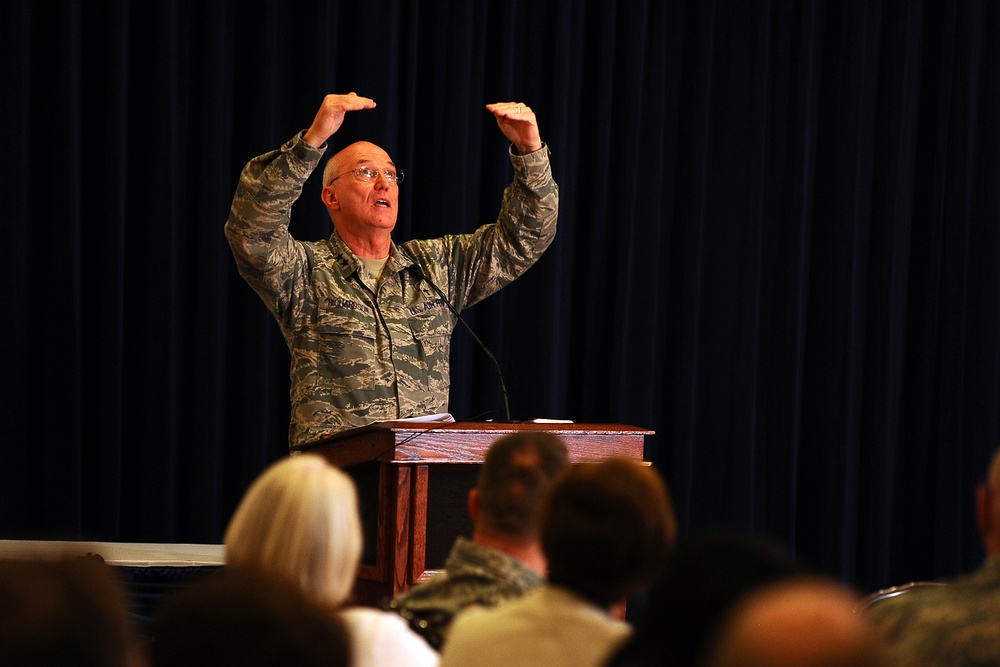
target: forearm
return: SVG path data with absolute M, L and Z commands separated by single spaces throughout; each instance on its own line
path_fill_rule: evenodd
M 553 181 L 546 148 L 524 156 L 510 155 L 516 173 L 513 182 L 505 189 L 499 214 L 496 223 L 484 225 L 471 234 L 455 237 L 456 243 L 451 252 L 452 261 L 449 266 L 449 283 L 454 301 L 461 308 L 470 306 L 491 295 L 520 276 L 538 260 L 554 239 L 558 214 L 558 185 Z
M 301 133 L 286 143 L 278 150 L 269 152 L 250 161 L 242 171 L 225 228 L 226 235 L 239 261 L 257 265 L 266 262 L 276 244 L 280 244 L 288 234 L 289 217 L 292 206 L 301 194 L 304 183 L 317 165 L 323 152 L 310 146 L 301 139 Z
M 558 214 L 559 192 L 552 175 L 548 146 L 543 144 L 539 150 L 522 156 L 511 152 L 510 158 L 515 170 L 515 178 L 507 191 L 511 193 L 510 202 L 505 195 L 505 206 L 512 208 L 532 227 L 543 228 L 555 225 Z
M 559 196 L 558 186 L 552 177 L 548 147 L 543 145 L 542 149 L 523 156 L 511 153 L 511 161 L 515 170 L 515 178 L 505 191 L 498 220 L 499 231 L 508 246 L 507 252 L 519 256 L 529 265 L 538 259 L 551 243 L 555 235 L 558 216 Z

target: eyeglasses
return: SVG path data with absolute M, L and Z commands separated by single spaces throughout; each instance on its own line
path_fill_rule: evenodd
M 385 178 L 389 182 L 397 185 L 404 180 L 404 174 L 402 170 L 396 171 L 388 169 L 374 169 L 370 167 L 364 166 L 340 174 L 331 179 L 327 184 L 328 185 L 339 178 L 349 174 L 354 174 L 361 182 L 372 182 L 381 173 Z

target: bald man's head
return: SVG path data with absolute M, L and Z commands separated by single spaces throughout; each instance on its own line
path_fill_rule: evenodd
M 751 595 L 737 606 L 728 621 L 724 623 L 706 661 L 707 667 L 882 667 L 888 665 L 884 650 L 865 617 L 855 612 L 857 597 L 849 590 L 831 581 L 810 578 L 784 582 L 769 586 Z

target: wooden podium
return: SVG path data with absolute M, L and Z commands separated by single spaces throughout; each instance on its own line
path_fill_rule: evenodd
M 493 441 L 505 435 L 522 431 L 548 431 L 561 437 L 566 444 L 572 462 L 596 462 L 614 456 L 643 461 L 645 440 L 653 431 L 625 425 L 559 423 L 429 422 L 398 421 L 376 423 L 340 432 L 318 441 L 294 448 L 293 452 L 307 452 L 319 454 L 348 473 L 366 466 L 377 475 L 377 490 L 359 485 L 359 495 L 377 494 L 377 525 L 369 530 L 376 538 L 372 556 L 362 560 L 355 589 L 356 603 L 376 606 L 434 573 L 426 559 L 428 492 L 431 466 L 451 466 L 480 464 Z M 465 495 L 459 500 L 465 508 Z

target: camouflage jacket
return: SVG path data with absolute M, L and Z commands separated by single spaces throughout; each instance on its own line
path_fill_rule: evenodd
M 332 432 L 372 422 L 448 411 L 450 335 L 458 319 L 413 267 L 418 264 L 424 276 L 442 289 L 459 311 L 489 296 L 521 275 L 538 259 L 554 239 L 558 209 L 558 187 L 552 178 L 547 147 L 525 156 L 510 155 L 516 178 L 505 190 L 498 220 L 467 234 L 393 244 L 385 268 L 377 281 L 335 231 L 326 241 L 300 242 L 289 234 L 290 210 L 326 148 L 316 149 L 303 142 L 301 132 L 278 149 L 251 160 L 241 174 L 225 231 L 241 274 L 263 300 L 277 320 L 291 355 L 291 404 L 290 445 L 306 444 Z
M 457 613 L 473 605 L 491 607 L 501 602 L 519 597 L 529 590 L 543 584 L 543 577 L 515 557 L 495 549 L 481 545 L 464 538 L 458 538 L 445 564 L 445 570 L 393 599 L 388 607 L 405 618 L 413 630 L 422 636 L 435 648 L 440 650 L 449 624 Z
M 942 586 L 924 587 L 876 602 L 868 609 L 868 614 L 880 635 L 889 642 L 896 664 L 911 666 L 916 665 L 1000 665 L 1000 558 L 996 557 L 990 560 L 977 572 L 948 582 Z

